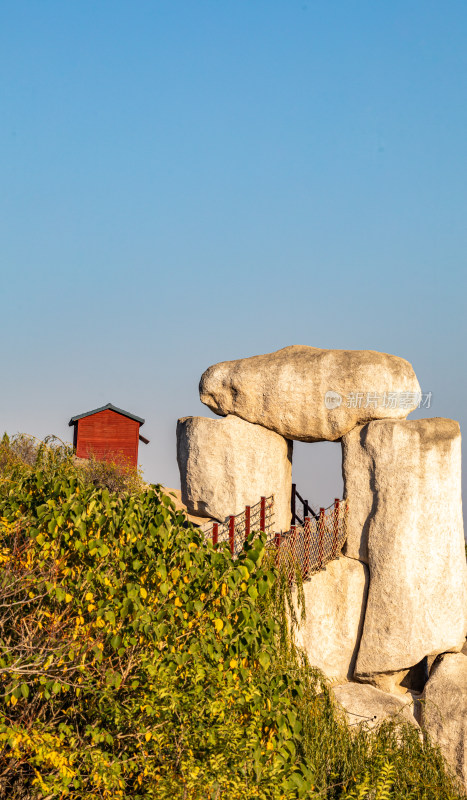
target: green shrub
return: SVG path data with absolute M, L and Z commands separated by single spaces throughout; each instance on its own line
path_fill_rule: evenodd
M 90 482 L 73 461 L 72 452 L 55 442 L 38 446 L 34 458 L 25 458 L 6 440 L 0 446 L 0 796 L 17 800 L 40 798 L 133 798 L 200 800 L 340 798 L 453 800 L 460 797 L 434 749 L 420 741 L 415 731 L 384 726 L 377 735 L 362 731 L 353 736 L 335 709 L 326 682 L 295 649 L 285 620 L 291 589 L 271 561 L 263 537 L 251 538 L 239 560 L 233 560 L 228 549 L 214 549 L 157 488 L 113 493 Z
M 125 459 L 121 458 L 117 461 L 111 459 L 107 460 L 102 460 L 91 454 L 89 458 L 85 459 L 76 459 L 75 463 L 82 476 L 84 481 L 91 484 L 97 488 L 106 488 L 113 494 L 117 494 L 121 495 L 143 491 L 145 487 L 140 471 Z
M 84 482 L 98 488 L 106 488 L 113 494 L 121 495 L 143 491 L 145 487 L 140 470 L 136 468 L 123 455 L 116 461 L 109 452 L 104 460 L 91 453 L 87 459 L 76 458 L 72 446 L 64 443 L 57 437 L 49 436 L 42 441 L 32 436 L 21 434 L 10 437 L 5 433 L 0 443 L 0 473 L 8 474 L 15 468 L 23 472 L 29 468 L 39 468 L 46 473 L 52 473 L 58 468 L 72 475 L 78 472 Z
M 1 548 L 0 621 L 3 704 L 0 737 L 3 747 L 1 772 L 5 797 L 74 795 L 81 798 L 108 797 L 296 797 L 295 785 L 303 780 L 295 743 L 300 732 L 291 697 L 299 691 L 294 677 L 271 668 L 277 631 L 273 614 L 259 614 L 259 596 L 267 594 L 276 579 L 272 571 L 262 567 L 264 540 L 251 541 L 241 558 L 234 562 L 227 549 L 215 551 L 155 487 L 136 495 L 117 496 L 87 484 L 66 460 L 54 471 L 48 461 L 34 469 L 14 467 L 1 486 Z

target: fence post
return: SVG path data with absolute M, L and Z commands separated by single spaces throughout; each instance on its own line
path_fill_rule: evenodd
M 311 518 L 307 515 L 304 520 L 304 571 L 303 578 L 307 577 L 310 569 L 310 565 L 311 535 Z
M 336 497 L 334 503 L 333 526 L 333 539 L 332 554 L 333 558 L 336 557 L 338 546 L 339 522 L 340 500 Z
M 212 543 L 215 547 L 218 543 L 218 530 L 219 526 L 217 522 L 213 524 L 212 533 Z
M 280 558 L 281 533 L 276 533 L 274 539 L 275 546 L 276 550 L 275 559 L 276 566 L 279 564 Z
M 320 508 L 320 511 L 318 525 L 318 559 L 319 561 L 318 566 L 320 570 L 322 568 L 324 552 L 324 541 L 325 512 L 325 508 Z
M 266 523 L 266 498 L 261 496 L 260 522 L 260 531 L 263 532 L 265 531 Z
M 290 550 L 291 562 L 289 565 L 289 577 L 288 575 L 290 581 L 294 580 L 296 576 L 296 526 L 292 525 L 290 529 Z
M 291 504 L 291 522 L 292 526 L 295 522 L 296 514 L 296 484 L 292 483 Z
M 235 542 L 235 517 L 230 515 L 229 520 L 229 540 L 230 550 L 232 555 L 234 554 Z
M 245 509 L 245 541 L 247 540 L 250 534 L 250 524 L 251 510 L 250 506 L 246 506 Z

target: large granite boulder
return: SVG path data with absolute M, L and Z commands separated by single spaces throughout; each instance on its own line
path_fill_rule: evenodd
M 235 416 L 229 416 L 223 419 L 189 417 L 179 420 L 177 426 L 177 457 L 181 480 L 181 499 L 190 514 L 209 517 L 222 521 L 229 515 L 235 515 L 243 511 L 246 505 L 254 505 L 264 496 L 274 495 L 274 518 L 276 531 L 289 530 L 291 514 L 290 506 L 292 471 L 292 442 L 265 428 L 246 422 Z
M 367 566 L 353 559 L 341 557 L 328 563 L 325 569 L 315 574 L 303 584 L 306 617 L 302 621 L 298 610 L 299 624 L 295 634 L 297 645 L 305 651 L 311 664 L 321 669 L 328 678 L 334 680 L 349 680 L 353 674 L 363 623 L 369 578 Z
M 405 695 L 404 699 L 385 692 L 367 684 L 351 683 L 347 683 L 333 687 L 332 691 L 339 706 L 343 708 L 350 726 L 359 727 L 364 726 L 369 729 L 377 728 L 385 721 L 392 721 L 400 724 L 407 723 L 417 728 L 420 728 L 414 716 L 413 701 L 411 695 Z
M 447 762 L 462 780 L 467 790 L 467 658 L 463 653 L 457 654 L 448 654 L 436 661 L 424 691 L 421 705 L 422 711 L 422 725 L 429 735 L 434 744 L 438 745 Z
M 434 418 L 414 421 L 374 421 L 347 435 L 344 442 L 344 470 L 349 511 L 347 556 L 369 560 L 370 584 L 364 626 L 355 672 L 359 680 L 370 680 L 378 674 L 406 670 L 422 661 L 423 657 L 462 649 L 466 635 L 467 575 L 464 542 L 461 497 L 461 441 L 458 423 L 451 420 Z
M 373 454 L 366 445 L 368 436 L 369 424 L 356 426 L 341 439 L 342 455 L 342 469 L 344 485 L 344 496 L 348 501 L 348 508 L 346 525 L 347 529 L 347 536 L 344 552 L 348 557 L 355 558 L 368 563 L 368 538 L 369 528 L 377 508 L 377 501 L 374 471 Z M 377 458 L 377 466 L 380 464 Z
M 215 413 L 222 415 L 232 414 L 270 429 L 287 438 L 309 442 L 325 440 L 337 440 L 357 425 L 374 419 L 403 418 L 419 404 L 420 387 L 412 367 L 405 359 L 374 351 L 329 350 L 295 345 L 269 354 L 216 364 L 205 371 L 200 380 L 200 398 Z

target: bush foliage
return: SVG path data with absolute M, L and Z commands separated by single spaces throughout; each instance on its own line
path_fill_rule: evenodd
M 234 561 L 227 548 L 215 549 L 156 486 L 143 490 L 136 484 L 112 493 L 75 464 L 70 450 L 53 442 L 32 449 L 4 439 L 0 447 L 0 682 L 0 796 L 7 798 L 108 798 L 212 800 L 319 798 L 379 798 L 453 800 L 461 796 L 444 770 L 440 756 L 411 729 L 383 726 L 377 735 L 362 731 L 353 736 L 335 709 L 325 682 L 295 649 L 288 633 L 285 615 L 290 590 L 269 559 L 263 536 L 251 537 L 242 555 Z

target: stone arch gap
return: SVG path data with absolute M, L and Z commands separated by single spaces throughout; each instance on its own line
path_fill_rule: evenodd
M 319 511 L 319 507 L 326 507 L 333 503 L 335 498 L 343 499 L 342 450 L 340 441 L 334 442 L 326 441 L 311 443 L 294 441 L 293 446 L 292 475 L 292 482 L 296 484 L 297 489 L 304 499 L 308 500 L 314 511 Z

